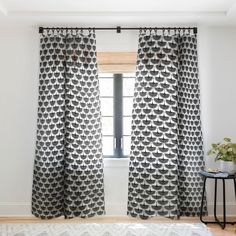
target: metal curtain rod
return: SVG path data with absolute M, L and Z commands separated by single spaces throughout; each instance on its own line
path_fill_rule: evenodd
M 124 27 L 119 26 L 115 27 L 108 28 L 100 27 L 102 28 L 82 27 L 45 27 L 39 27 L 39 33 L 43 33 L 44 30 L 116 30 L 117 33 L 121 33 L 121 30 L 139 30 L 143 29 L 152 30 L 193 30 L 193 33 L 196 34 L 197 34 L 197 27 L 138 27 L 140 28 L 134 27 Z

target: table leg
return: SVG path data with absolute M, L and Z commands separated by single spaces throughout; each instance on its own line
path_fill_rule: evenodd
M 225 179 L 222 179 L 223 183 L 223 223 L 222 227 L 224 230 L 226 223 L 226 209 L 225 194 Z
M 206 178 L 204 178 L 203 181 L 202 197 L 201 201 L 200 214 L 200 221 L 204 223 L 205 223 L 202 218 L 203 213 L 203 209 L 204 199 L 205 192 Z
M 236 199 L 236 179 L 234 177 L 233 182 L 234 180 L 234 185 L 235 197 L 235 201 Z
M 203 218 L 203 211 L 204 199 L 206 183 L 206 177 L 203 177 L 203 183 L 202 196 L 200 210 L 200 221 L 203 223 L 207 224 L 211 223 L 213 224 L 217 224 L 223 229 L 225 228 L 226 224 L 236 224 L 236 222 L 230 222 L 226 221 L 226 201 L 225 184 L 225 180 L 224 178 L 220 178 L 222 179 L 223 187 L 223 221 L 220 221 L 217 217 L 217 211 L 216 213 L 217 207 L 217 178 L 215 178 L 215 185 L 214 202 L 214 221 L 204 221 Z M 236 200 L 236 178 L 233 179 L 234 183 L 235 198 Z
M 214 216 L 215 220 L 217 220 L 216 211 L 217 196 L 217 179 L 215 179 L 215 186 L 214 199 Z
M 217 189 L 218 185 L 217 187 L 218 181 L 217 177 L 215 180 L 215 184 L 214 199 L 214 215 L 215 223 L 219 224 L 223 230 L 224 224 L 222 224 L 218 218 L 216 213 L 217 203 Z

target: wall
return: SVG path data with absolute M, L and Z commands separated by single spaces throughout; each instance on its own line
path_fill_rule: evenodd
M 38 76 L 38 53 L 39 49 L 38 40 L 38 32 L 37 28 L 24 27 L 20 28 L 0 28 L 0 76 L 1 80 L 0 93 L 0 104 L 1 108 L 0 123 L 0 149 L 1 153 L 0 158 L 0 216 L 30 215 L 30 210 L 31 188 L 36 126 L 37 102 Z M 236 38 L 236 28 L 215 28 L 199 27 L 199 58 L 202 112 L 202 118 L 205 149 L 208 149 L 211 143 L 220 139 L 226 136 L 236 139 L 235 127 L 236 113 L 234 106 L 234 101 L 236 101 L 236 92 L 235 94 L 236 81 L 234 77 L 235 72 Z M 111 215 L 126 214 L 128 166 L 128 160 L 105 160 L 105 183 L 106 205 L 107 214 Z M 136 51 L 138 34 L 134 32 L 123 32 L 119 35 L 113 32 L 97 32 L 97 47 L 98 51 Z M 228 200 L 230 214 L 236 214 L 236 206 L 234 202 L 234 196 L 230 185 L 228 187 Z M 212 212 L 212 182 L 208 186 L 208 201 L 210 212 Z M 211 166 L 216 164 L 214 162 L 207 158 L 207 165 Z
M 235 57 L 236 53 L 236 28 L 220 28 L 200 28 L 199 37 L 199 58 L 201 97 L 202 123 L 203 127 L 204 143 L 205 153 L 210 148 L 211 143 L 220 141 L 225 137 L 230 137 L 236 142 L 236 111 L 234 108 L 234 104 L 236 100 L 236 96 L 235 89 L 236 85 L 235 72 L 236 61 Z M 236 215 L 236 210 L 235 195 L 234 195 L 232 182 L 228 182 L 226 186 L 227 196 L 227 203 L 228 205 L 227 210 L 231 215 Z M 209 181 L 208 187 L 208 201 L 209 211 L 212 215 L 213 205 L 213 198 L 214 186 L 212 181 Z M 206 163 L 208 167 L 217 167 L 217 166 L 213 158 L 206 158 Z M 222 198 L 222 193 L 220 190 L 218 194 L 219 204 L 221 206 Z M 222 189 L 221 184 L 218 189 Z M 222 210 L 220 206 L 218 210 Z
M 34 151 L 35 142 L 37 102 L 37 88 L 38 82 L 37 78 L 38 66 L 38 38 L 37 31 L 27 28 L 12 28 L 6 29 L 0 28 L 0 72 L 1 76 L 0 97 L 1 112 L 0 119 L 0 130 L 1 134 L 0 141 L 0 148 L 1 152 L 0 163 L 0 215 L 16 215 L 20 214 L 24 215 L 29 214 L 29 207 L 32 178 L 32 171 Z

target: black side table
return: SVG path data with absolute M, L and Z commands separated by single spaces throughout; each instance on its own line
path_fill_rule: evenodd
M 235 193 L 235 198 L 236 196 L 236 175 L 229 175 L 226 177 L 218 177 L 218 176 L 213 174 L 211 175 L 207 174 L 209 173 L 200 172 L 199 174 L 202 176 L 204 181 L 202 193 L 202 198 L 200 212 L 200 221 L 206 224 L 210 223 L 215 224 L 219 224 L 223 230 L 225 228 L 226 224 L 235 224 L 236 222 L 227 222 L 226 219 L 226 209 L 225 184 L 225 180 L 233 180 Z M 203 206 L 205 190 L 206 181 L 208 178 L 216 180 L 215 181 L 214 202 L 214 217 L 215 221 L 204 221 L 202 218 Z M 222 180 L 223 184 L 223 222 L 219 220 L 216 214 L 217 193 L 217 182 L 218 180 Z

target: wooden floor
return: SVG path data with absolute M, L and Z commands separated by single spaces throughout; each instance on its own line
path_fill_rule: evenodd
M 198 223 L 201 221 L 197 218 L 192 217 L 188 217 L 190 218 L 184 217 L 179 220 L 174 220 L 158 217 L 151 218 L 147 220 L 143 220 L 126 216 L 113 216 L 115 217 L 109 216 L 101 216 L 99 217 L 94 217 L 86 219 L 77 218 L 66 220 L 62 217 L 60 218 L 49 220 L 41 220 L 33 217 L 31 218 L 0 217 L 0 224 L 9 223 L 141 223 L 174 223 L 172 222 L 181 223 Z M 236 236 L 236 225 L 227 225 L 226 229 L 222 230 L 218 225 L 213 224 L 209 224 L 208 227 L 213 234 L 215 236 Z M 236 219 L 232 218 L 228 220 L 230 220 L 235 221 Z M 211 218 L 207 216 L 207 220 L 211 220 Z

